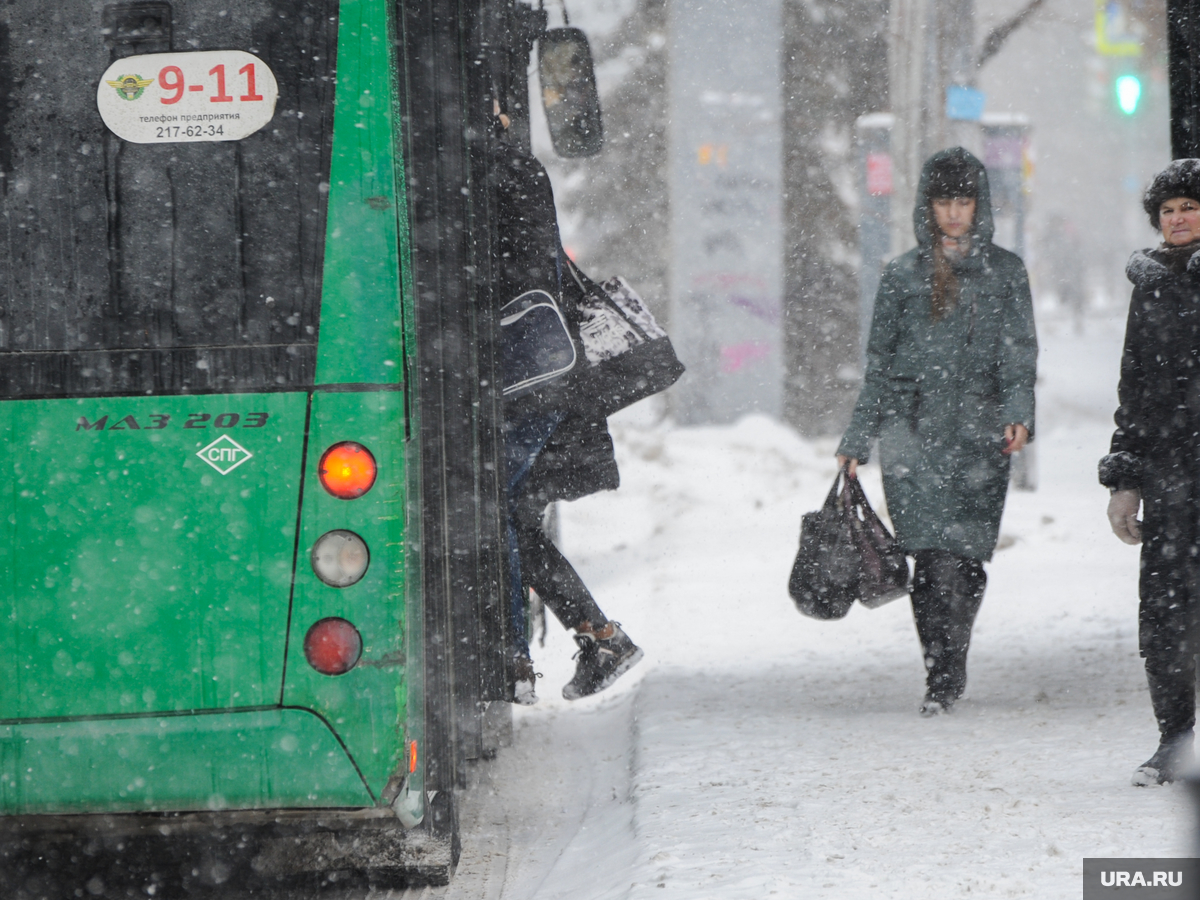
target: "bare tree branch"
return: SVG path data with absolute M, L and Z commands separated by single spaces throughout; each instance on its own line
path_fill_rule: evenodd
M 1018 13 L 991 31 L 984 41 L 979 53 L 976 65 L 981 68 L 987 62 L 998 52 L 1009 37 L 1020 27 L 1041 7 L 1045 4 L 1046 0 L 1032 0 Z

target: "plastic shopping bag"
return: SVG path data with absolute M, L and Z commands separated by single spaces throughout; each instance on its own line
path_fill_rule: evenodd
M 789 579 L 789 592 L 799 611 L 805 615 L 823 620 L 844 618 L 856 599 L 873 609 L 907 593 L 908 569 L 903 550 L 870 506 L 858 480 L 849 478 L 844 468 L 838 475 L 821 509 L 803 516 L 799 549 Z

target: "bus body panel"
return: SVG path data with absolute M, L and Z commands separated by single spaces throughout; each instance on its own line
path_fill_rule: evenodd
M 319 717 L 301 710 L 275 709 L 231 713 L 0 725 L 0 815 L 243 809 L 288 807 L 371 806 L 373 801 L 355 767 L 331 730 Z
M 395 118 L 396 82 L 392 4 L 378 0 L 341 0 L 339 11 L 337 82 L 329 184 L 329 195 L 316 373 L 316 383 L 395 385 L 403 381 L 401 255 L 407 244 L 407 231 L 400 218 L 402 170 L 398 147 L 399 129 Z
M 312 399 L 299 554 L 296 573 L 283 704 L 313 709 L 330 720 L 376 794 L 381 794 L 388 780 L 401 764 L 407 705 L 405 622 L 405 564 L 406 482 L 404 427 L 404 398 L 402 392 L 316 392 Z M 364 644 L 360 663 L 344 675 L 326 676 L 311 668 L 304 655 L 304 636 L 314 624 L 327 617 L 345 618 L 359 630 Z M 374 486 L 363 496 L 348 501 L 334 497 L 320 485 L 320 459 L 328 448 L 341 441 L 356 441 L 373 454 L 379 471 Z M 323 533 L 339 529 L 351 530 L 365 541 L 371 558 L 363 579 L 343 589 L 329 586 L 316 577 L 311 561 L 311 549 Z
M 13 740 L 3 740 L 0 783 L 18 783 L 32 753 L 50 782 L 54 752 L 75 769 L 160 772 L 169 782 L 147 781 L 149 794 L 123 786 L 111 804 L 54 806 L 55 801 L 14 799 L 7 812 L 257 808 L 267 805 L 373 805 L 404 762 L 409 693 L 405 625 L 406 445 L 403 392 L 331 392 L 307 394 L 215 395 L 193 398 L 129 398 L 0 403 L 0 423 L 8 426 L 15 492 L 6 494 L 11 582 L 9 626 L 0 635 L 13 675 L 3 683 L 4 719 L 130 715 L 280 704 L 318 712 L 337 735 L 339 764 L 355 770 L 354 788 L 316 792 L 330 763 L 324 751 L 292 752 L 288 762 L 297 779 L 311 766 L 314 780 L 303 792 L 263 788 L 261 775 L 240 756 L 218 751 L 205 764 L 212 778 L 170 782 L 174 753 L 193 744 L 200 757 L 213 751 L 212 729 L 223 735 L 237 726 L 214 726 L 213 715 L 152 719 L 170 723 L 171 744 L 119 739 L 148 719 L 91 718 L 83 722 L 17 722 Z M 320 675 L 307 663 L 303 648 L 307 628 L 330 615 L 349 619 L 364 637 L 361 663 L 343 676 Z M 333 529 L 351 529 L 368 544 L 371 562 L 362 580 L 344 589 L 327 586 L 313 572 L 310 553 L 319 536 Z M 362 443 L 376 459 L 379 475 L 370 492 L 354 500 L 335 499 L 320 484 L 320 456 L 343 439 Z M 300 540 L 295 531 L 303 444 L 307 444 Z M 242 735 L 228 740 L 250 744 L 265 767 L 270 754 L 260 740 Z M 70 753 L 48 749 L 64 728 L 71 732 Z M 20 752 L 35 725 L 47 738 Z M 109 765 L 116 745 L 123 765 Z
M 279 703 L 306 411 L 305 393 L 0 402 L 7 490 L 0 495 L 0 570 L 5 573 L 0 653 L 7 671 L 0 681 L 0 719 L 141 714 L 270 705 Z

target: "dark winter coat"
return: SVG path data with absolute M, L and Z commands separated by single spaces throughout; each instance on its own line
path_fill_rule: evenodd
M 913 214 L 918 246 L 891 262 L 885 269 L 875 301 L 863 388 L 838 453 L 866 461 L 873 438 L 879 438 L 886 501 L 898 538 L 908 553 L 935 548 L 986 562 L 994 551 L 1008 483 L 1009 457 L 1003 454 L 1005 425 L 1022 424 L 1033 434 L 1037 344 L 1028 279 L 1021 258 L 993 244 L 993 218 L 986 174 L 981 163 L 960 147 L 936 155 L 925 165 L 917 195 L 923 199 L 931 165 L 941 157 L 955 154 L 978 169 L 978 194 L 971 252 L 954 264 L 960 290 L 957 304 L 944 318 L 935 322 L 931 307 L 934 237 L 923 200 Z
M 618 489 L 620 479 L 613 444 L 605 418 L 569 415 L 557 427 L 530 470 L 525 494 L 533 499 L 540 510 L 553 501 L 571 501 L 601 491 Z
M 493 149 L 491 174 L 494 181 L 496 244 L 493 293 L 498 308 L 528 290 L 542 289 L 556 297 L 579 348 L 578 317 L 571 303 L 564 301 L 561 280 L 561 245 L 552 186 L 547 172 L 537 159 L 498 138 Z M 616 489 L 619 479 L 613 444 L 605 417 L 595 412 L 592 399 L 573 389 L 569 378 L 505 404 L 506 416 L 521 416 L 536 407 L 553 408 L 564 416 L 531 468 L 522 492 L 528 506 L 537 507 L 538 516 L 547 503 L 558 500 L 572 500 L 603 490 Z
M 1115 490 L 1137 489 L 1142 493 L 1143 511 L 1140 593 L 1142 600 L 1142 652 L 1167 651 L 1181 643 L 1190 624 L 1182 614 L 1196 607 L 1195 554 L 1200 541 L 1200 343 L 1200 255 L 1186 261 L 1186 252 L 1156 250 L 1135 252 L 1127 267 L 1127 275 L 1134 286 L 1128 315 L 1111 452 L 1100 463 L 1100 483 Z
M 541 289 L 558 298 L 561 292 L 560 240 L 553 192 L 549 176 L 539 161 L 498 137 L 492 148 L 491 171 L 495 203 L 496 253 L 494 259 L 493 295 L 498 308 L 527 291 Z

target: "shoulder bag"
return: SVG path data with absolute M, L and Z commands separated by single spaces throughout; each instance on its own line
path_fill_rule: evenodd
M 615 277 L 599 284 L 592 281 L 563 252 L 563 256 L 575 287 L 580 341 L 585 359 L 574 376 L 578 381 L 574 389 L 595 400 L 598 412 L 606 416 L 665 389 L 675 383 L 685 371 L 674 350 L 669 338 L 646 307 L 642 299 L 624 279 Z
M 577 354 L 567 324 L 557 303 L 550 293 L 540 289 L 525 292 L 502 307 L 500 313 L 502 348 L 503 395 L 507 398 L 515 398 L 555 381 L 570 372 L 576 366 Z

